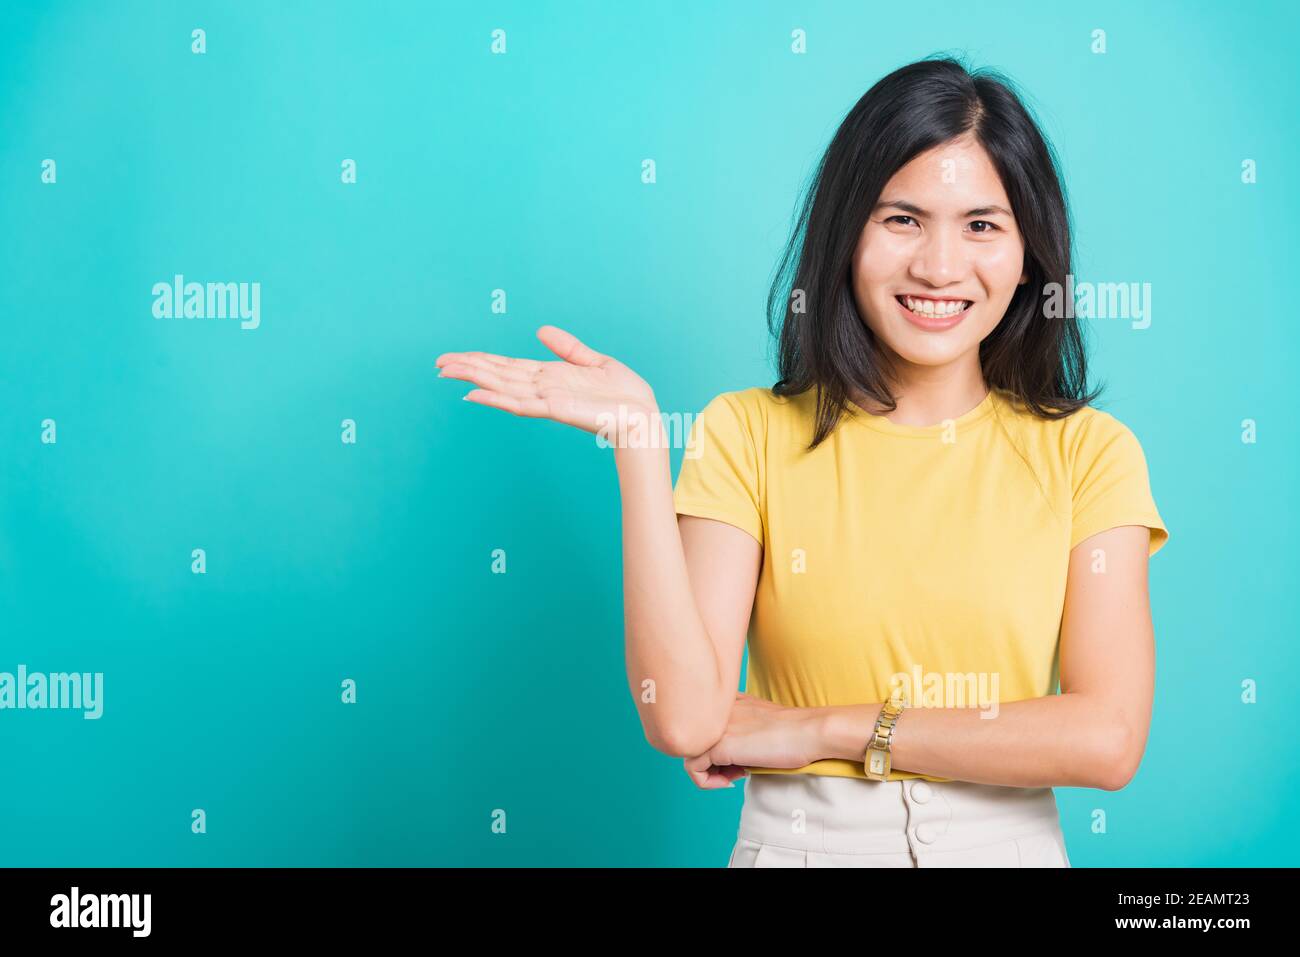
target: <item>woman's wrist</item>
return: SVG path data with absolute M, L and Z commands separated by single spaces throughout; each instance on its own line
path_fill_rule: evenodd
M 639 400 L 619 403 L 612 408 L 599 414 L 596 434 L 599 445 L 614 448 L 616 458 L 628 456 L 624 453 L 637 452 L 666 451 L 670 447 L 661 412 L 655 402 Z
M 657 483 L 660 472 L 670 472 L 670 452 L 668 439 L 664 431 L 657 410 L 638 410 L 621 424 L 612 421 L 607 427 L 604 435 L 598 434 L 598 441 L 607 447 L 612 447 L 616 469 L 619 473 L 631 475 L 653 474 Z
M 884 703 L 871 704 L 840 706 L 831 706 L 815 709 L 818 713 L 817 749 L 825 758 L 856 761 L 861 762 Z

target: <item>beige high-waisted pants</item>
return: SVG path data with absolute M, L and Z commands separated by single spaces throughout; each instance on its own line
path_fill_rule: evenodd
M 1017 788 L 962 782 L 929 782 L 917 779 L 884 782 L 822 775 L 753 773 L 740 780 L 745 791 L 737 840 L 727 867 L 1070 867 L 1052 788 Z

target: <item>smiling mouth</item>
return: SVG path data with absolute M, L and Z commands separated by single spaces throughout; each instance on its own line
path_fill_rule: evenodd
M 973 305 L 973 301 L 958 299 L 934 299 L 920 298 L 904 295 L 894 296 L 903 308 L 923 322 L 935 323 L 948 321 L 961 316 Z

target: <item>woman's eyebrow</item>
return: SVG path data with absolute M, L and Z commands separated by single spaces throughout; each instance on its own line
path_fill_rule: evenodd
M 930 216 L 928 212 L 913 204 L 903 200 L 880 201 L 873 209 L 873 214 L 886 207 L 899 209 L 914 216 L 923 217 Z M 1000 214 L 1015 218 L 1010 211 L 999 205 L 987 205 L 970 210 L 964 214 L 963 218 L 974 216 L 984 216 Z

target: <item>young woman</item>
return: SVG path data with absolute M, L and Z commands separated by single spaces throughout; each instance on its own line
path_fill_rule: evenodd
M 731 866 L 1069 866 L 1052 787 L 1123 788 L 1145 751 L 1153 695 L 1154 643 L 1148 596 L 1148 559 L 1169 537 L 1151 495 L 1143 450 L 1126 425 L 1090 405 L 1082 337 L 1072 309 L 1049 308 L 1071 270 L 1071 237 L 1064 193 L 1051 149 L 1008 82 L 947 59 L 929 59 L 898 69 L 869 90 L 844 119 L 817 170 L 773 285 L 768 310 L 779 344 L 779 382 L 716 396 L 697 420 L 675 489 L 654 393 L 631 369 L 550 325 L 537 335 L 562 361 L 543 362 L 478 353 L 446 353 L 437 360 L 442 375 L 475 383 L 469 401 L 599 432 L 615 420 L 660 423 L 613 452 L 622 494 L 627 676 L 647 738 L 660 751 L 683 757 L 688 774 L 702 789 L 747 784 Z M 736 693 L 746 638 L 750 655 L 745 694 Z M 897 691 L 903 712 L 886 721 L 882 707 Z

